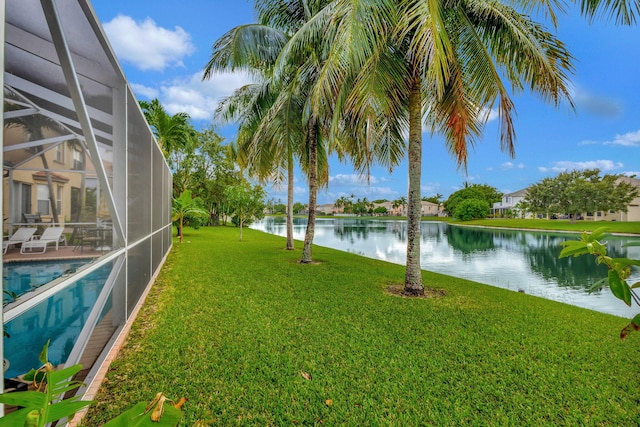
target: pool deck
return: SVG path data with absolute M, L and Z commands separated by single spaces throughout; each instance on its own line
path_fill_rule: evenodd
M 82 250 L 75 246 L 60 246 L 57 251 L 54 246 L 49 246 L 45 253 L 20 253 L 20 248 L 11 248 L 3 256 L 3 262 L 15 262 L 41 260 L 50 260 L 96 258 L 102 256 L 109 251 L 98 251 L 85 247 Z

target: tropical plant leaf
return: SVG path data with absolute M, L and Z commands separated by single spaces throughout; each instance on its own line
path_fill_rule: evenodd
M 5 415 L 0 418 L 0 427 L 21 427 L 26 425 L 27 416 L 34 408 L 23 408 Z
M 636 266 L 640 266 L 640 260 L 631 259 L 627 258 L 614 258 L 610 260 L 615 264 L 619 264 L 624 266 L 628 266 L 632 265 Z
M 53 388 L 52 392 L 55 394 L 59 394 L 58 389 L 62 391 L 69 391 L 65 389 L 67 389 L 70 385 L 75 384 L 77 388 L 81 383 L 66 381 L 67 379 L 72 377 L 76 374 L 82 369 L 82 365 L 76 364 L 60 370 L 54 371 L 49 372 L 48 378 L 49 384 L 51 384 Z
M 625 281 L 621 280 L 618 274 L 615 270 L 609 270 L 608 276 L 610 289 L 615 296 L 625 302 L 629 307 L 632 301 L 631 291 L 629 287 Z
M 39 355 L 39 359 L 42 364 L 43 365 L 47 363 L 48 361 L 48 349 L 50 342 L 50 340 L 48 340 L 43 347 Z
M 635 283 L 631 286 L 632 289 L 639 288 L 640 288 L 640 281 L 639 281 Z
M 73 400 L 66 399 L 49 406 L 46 419 L 46 423 L 52 422 L 63 418 L 67 418 L 73 416 L 77 412 L 82 409 L 93 404 L 93 401 Z
M 559 258 L 562 258 L 572 256 L 576 257 L 582 255 L 589 254 L 589 251 L 587 247 L 587 243 L 580 241 L 566 241 L 561 243 L 564 247 L 560 253 Z
M 45 402 L 46 398 L 44 394 L 36 391 L 18 391 L 16 392 L 0 394 L 0 403 L 24 407 L 42 407 Z
M 150 413 L 146 411 L 147 403 L 145 402 L 140 402 L 115 418 L 103 425 L 103 427 L 164 427 L 175 426 L 179 423 L 182 414 L 180 410 L 170 405 L 165 406 L 162 418 L 157 422 L 151 421 Z
M 588 240 L 592 242 L 595 241 L 599 241 L 603 239 L 609 230 L 609 227 L 604 226 L 596 229 L 589 234 L 588 235 Z

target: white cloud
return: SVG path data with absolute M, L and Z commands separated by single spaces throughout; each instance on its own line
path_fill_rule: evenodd
M 209 80 L 202 81 L 202 74 L 198 72 L 188 76 L 178 78 L 161 84 L 159 88 L 152 88 L 137 84 L 132 84 L 133 89 L 139 94 L 149 98 L 158 98 L 169 114 L 175 114 L 179 112 L 187 112 L 193 120 L 212 120 L 215 111 L 221 98 L 231 95 L 235 90 L 251 82 L 250 76 L 243 72 L 214 74 Z
M 349 185 L 355 185 L 359 186 L 371 184 L 377 184 L 378 180 L 376 177 L 369 175 L 368 183 L 366 178 L 356 174 L 339 174 L 330 177 L 329 180 L 330 185 L 336 185 L 340 186 Z
M 597 160 L 593 161 L 576 162 L 572 161 L 561 161 L 555 162 L 553 166 L 549 167 L 539 167 L 540 172 L 546 172 L 550 171 L 557 172 L 563 172 L 573 170 L 598 169 L 605 172 L 615 170 L 624 167 L 624 164 L 620 162 L 615 162 L 611 160 Z
M 511 162 L 506 162 L 500 165 L 500 169 L 504 170 L 508 170 L 516 168 L 519 169 L 524 169 L 525 167 L 525 165 L 523 163 L 515 164 Z
M 494 108 L 490 109 L 483 108 L 481 112 L 481 114 L 485 117 L 487 122 L 490 122 L 498 119 L 499 117 L 499 113 L 498 109 Z
M 182 59 L 194 52 L 195 48 L 191 41 L 191 37 L 185 30 L 178 26 L 173 30 L 166 29 L 158 26 L 150 17 L 141 22 L 135 22 L 130 16 L 118 15 L 112 20 L 103 24 L 105 31 L 114 50 L 121 61 L 130 63 L 141 70 L 152 70 L 161 71 L 170 66 L 183 66 Z
M 149 99 L 153 99 L 158 97 L 159 95 L 159 90 L 139 84 L 132 83 L 131 86 L 134 92 L 138 95 L 142 95 L 142 97 Z
M 603 143 L 606 145 L 614 145 L 631 146 L 635 147 L 636 146 L 640 146 L 640 130 L 633 132 L 629 132 L 622 135 L 616 135 L 612 141 L 607 141 Z
M 427 183 L 421 185 L 421 192 L 423 196 L 430 196 L 434 195 L 438 193 L 440 189 L 440 184 L 438 183 Z
M 592 140 L 583 140 L 578 143 L 579 146 L 588 145 L 592 145 L 599 144 L 600 142 Z
M 500 168 L 503 170 L 507 170 L 512 169 L 514 168 L 514 164 L 511 162 L 506 162 L 502 164 L 501 164 Z

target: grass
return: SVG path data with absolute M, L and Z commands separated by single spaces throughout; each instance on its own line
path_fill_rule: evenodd
M 587 231 L 592 231 L 600 227 L 608 227 L 610 233 L 636 234 L 640 236 L 640 222 L 622 222 L 586 221 L 582 220 L 572 223 L 568 220 L 526 219 L 509 219 L 503 218 L 474 220 L 470 221 L 460 221 L 450 217 L 423 217 L 422 220 L 427 221 L 438 221 L 445 222 L 455 225 L 482 226 L 487 227 L 512 228 L 540 230 L 561 231 L 566 231 L 580 233 Z M 349 217 L 360 220 L 406 220 L 406 217 L 398 216 L 364 216 L 360 217 Z M 322 216 L 322 218 L 339 218 L 340 216 Z
M 238 242 L 239 229 L 220 227 L 188 231 L 183 244 L 176 243 L 125 344 L 113 365 L 84 424 L 99 425 L 139 401 L 150 400 L 159 390 L 174 398 L 188 397 L 181 425 L 191 425 L 197 420 L 208 420 L 210 426 L 273 426 L 306 425 L 349 426 L 542 426 L 637 426 L 640 414 L 637 360 L 640 346 L 640 332 L 621 342 L 617 335 L 628 320 L 522 294 L 424 271 L 424 284 L 447 292 L 444 297 L 425 299 L 407 299 L 387 294 L 388 285 L 403 283 L 404 267 L 316 246 L 313 265 L 298 265 L 302 250 L 284 251 L 284 238 L 244 229 L 244 242 Z
M 558 231 L 568 231 L 580 233 L 586 231 L 592 231 L 600 227 L 607 227 L 611 233 L 640 234 L 640 222 L 614 222 L 592 221 L 577 221 L 573 223 L 568 220 L 525 219 L 485 219 L 464 222 L 460 221 L 449 221 L 453 224 L 509 228 L 538 229 Z

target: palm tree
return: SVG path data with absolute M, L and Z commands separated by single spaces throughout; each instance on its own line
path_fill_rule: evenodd
M 356 147 L 352 157 L 359 167 L 377 144 L 389 153 L 405 148 L 404 131 L 408 128 L 408 160 L 409 166 L 407 259 L 404 292 L 408 295 L 424 295 L 420 265 L 420 189 L 422 158 L 422 119 L 433 133 L 438 132 L 444 135 L 447 147 L 461 168 L 466 168 L 469 148 L 480 134 L 489 110 L 496 104 L 501 121 L 501 148 L 514 155 L 515 132 L 513 122 L 514 106 L 504 80 L 510 82 L 515 93 L 526 87 L 557 105 L 563 99 L 569 99 L 565 73 L 572 70 L 571 57 L 562 43 L 544 28 L 510 6 L 497 1 L 488 1 L 350 0 L 337 0 L 315 17 L 294 36 L 292 46 L 300 47 L 320 39 L 327 43 L 328 54 L 312 96 L 312 103 L 317 109 L 326 104 L 334 107 L 334 129 L 352 129 L 372 136 L 364 146 Z M 542 7 L 555 19 L 554 10 L 544 1 L 526 2 L 525 12 Z
M 615 1 L 607 0 L 580 0 L 580 4 L 582 13 L 592 20 L 598 15 L 601 14 L 608 13 L 613 16 L 618 24 L 627 25 L 635 24 L 637 15 L 640 14 L 640 1 L 636 0 L 619 0 Z
M 311 5 L 308 0 L 277 0 L 267 1 L 257 0 L 255 4 L 260 23 L 236 27 L 220 38 L 214 45 L 210 60 L 205 68 L 204 78 L 208 78 L 216 71 L 231 71 L 239 69 L 250 71 L 259 79 L 259 83 L 243 87 L 230 97 L 223 100 L 217 116 L 227 121 L 239 121 L 238 143 L 239 163 L 248 168 L 251 174 L 262 180 L 282 180 L 286 170 L 287 182 L 287 249 L 294 249 L 293 224 L 294 157 L 299 159 L 309 178 L 310 202 L 309 218 L 302 262 L 310 262 L 315 218 L 315 196 L 320 178 L 322 185 L 328 182 L 326 155 L 319 156 L 316 144 L 319 136 L 315 118 L 305 116 L 308 81 L 297 77 L 296 73 L 306 64 L 302 63 L 286 64 L 284 78 L 273 79 L 273 68 L 277 58 L 290 36 L 324 4 Z M 318 162 L 321 173 L 318 178 Z
M 191 192 L 190 190 L 186 190 L 177 197 L 173 198 L 172 207 L 172 221 L 177 223 L 177 233 L 179 238 L 179 242 L 182 243 L 183 239 L 183 231 L 185 219 L 186 219 L 190 216 L 198 217 L 208 217 L 209 213 L 201 207 L 202 201 L 198 198 L 192 198 Z
M 203 79 L 208 79 L 216 72 L 243 70 L 250 72 L 259 82 L 247 85 L 235 91 L 233 95 L 222 100 L 216 112 L 216 118 L 224 122 L 239 122 L 237 141 L 238 163 L 261 181 L 271 180 L 280 181 L 283 177 L 282 171 L 286 169 L 287 189 L 287 229 L 286 250 L 294 250 L 293 229 L 293 195 L 294 155 L 300 136 L 298 109 L 292 108 L 277 119 L 280 131 L 273 140 L 266 141 L 255 137 L 256 130 L 268 110 L 273 104 L 276 95 L 270 80 L 271 70 L 278 53 L 289 37 L 284 32 L 268 25 L 258 24 L 250 24 L 233 28 L 214 43 L 211 56 L 204 70 Z
M 170 166 L 174 171 L 180 167 L 181 161 L 180 155 L 191 141 L 195 138 L 195 130 L 191 124 L 189 115 L 186 113 L 177 113 L 174 115 L 169 115 L 157 98 L 150 101 L 139 101 L 140 106 L 147 121 Z

